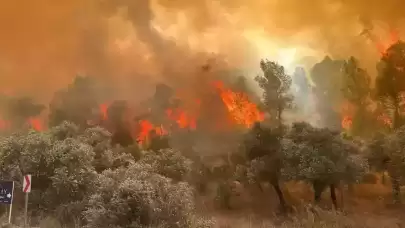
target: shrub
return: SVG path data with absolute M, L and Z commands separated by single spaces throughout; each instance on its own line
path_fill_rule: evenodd
M 147 151 L 139 161 L 141 163 L 150 165 L 157 173 L 164 176 L 172 179 L 178 181 L 186 180 L 190 175 L 192 171 L 192 161 L 187 158 L 177 151 L 172 149 L 165 149 L 157 151 Z
M 87 228 L 104 228 L 111 227 L 122 228 L 161 227 L 201 227 L 202 221 L 196 223 L 194 211 L 194 205 L 192 189 L 186 182 L 174 182 L 168 178 L 156 173 L 153 166 L 145 163 L 135 163 L 126 168 L 121 168 L 113 171 L 107 170 L 98 176 L 97 187 L 97 191 L 91 196 L 89 207 L 84 214 L 88 223 Z

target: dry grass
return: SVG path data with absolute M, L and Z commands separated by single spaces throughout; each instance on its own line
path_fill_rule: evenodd
M 286 218 L 279 218 L 275 217 L 271 219 L 265 219 L 256 217 L 253 215 L 241 217 L 242 216 L 232 217 L 221 217 L 217 219 L 217 228 L 388 228 L 405 227 L 405 222 L 394 217 L 370 214 L 362 214 L 346 215 L 340 212 L 328 211 L 320 209 L 313 209 L 311 210 L 301 211 L 293 216 Z
M 304 206 L 312 203 L 313 193 L 310 186 L 304 183 L 285 183 L 284 188 L 285 196 L 290 205 L 294 205 L 297 211 L 291 216 L 287 218 L 281 218 L 272 214 L 271 210 L 274 210 L 277 203 L 271 188 L 267 188 L 265 193 L 254 192 L 254 198 L 250 202 L 250 208 L 243 211 L 238 210 L 233 214 L 220 215 L 216 216 L 217 228 L 282 228 L 377 228 L 386 228 L 405 227 L 405 217 L 403 216 L 404 208 L 390 207 L 390 202 L 392 201 L 390 185 L 379 182 L 375 184 L 361 184 L 355 185 L 351 194 L 346 189 L 343 193 L 343 201 L 339 204 L 344 207 L 344 212 L 338 212 L 330 210 L 331 206 L 331 202 L 328 190 L 324 193 L 321 206 L 324 210 L 319 208 L 315 209 Z M 342 193 L 338 191 L 338 199 Z
M 260 192 L 254 188 L 251 189 L 239 198 L 234 199 L 234 210 L 222 212 L 213 209 L 212 200 L 207 197 L 204 201 L 202 197 L 198 201 L 200 212 L 212 218 L 215 222 L 214 228 L 388 228 L 405 227 L 405 217 L 403 216 L 404 208 L 391 208 L 387 206 L 391 200 L 391 190 L 389 185 L 375 184 L 363 184 L 355 185 L 352 193 L 344 192 L 344 212 L 338 212 L 330 210 L 331 206 L 329 192 L 324 192 L 321 208 L 315 208 L 306 206 L 312 203 L 313 194 L 310 186 L 303 183 L 286 183 L 283 188 L 287 199 L 290 204 L 295 206 L 296 212 L 288 217 L 283 217 L 277 216 L 274 212 L 278 203 L 275 194 L 270 186 L 266 186 L 264 192 Z M 41 221 L 39 226 L 45 228 L 64 228 L 55 219 L 48 218 Z

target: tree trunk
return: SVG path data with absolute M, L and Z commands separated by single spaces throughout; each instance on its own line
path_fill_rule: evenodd
M 393 129 L 398 129 L 396 128 L 400 127 L 400 126 L 399 117 L 400 119 L 399 110 L 399 102 L 397 97 L 394 97 L 393 100 L 394 106 L 393 121 L 392 125 Z
M 336 188 L 334 184 L 331 184 L 330 187 L 330 192 L 333 205 L 335 210 L 339 209 L 338 208 L 337 206 L 337 202 L 336 191 L 335 193 Z
M 319 181 L 315 181 L 313 182 L 314 198 L 315 204 L 319 204 L 319 203 L 321 199 L 322 192 L 323 192 L 326 186 L 323 182 Z
M 279 184 L 278 181 L 272 181 L 271 183 L 273 187 L 276 192 L 279 199 L 280 207 L 283 213 L 286 213 L 287 211 L 287 207 L 285 199 Z
M 385 175 L 386 177 L 385 172 L 384 170 L 382 173 L 382 176 L 381 181 L 382 185 L 386 185 L 386 180 Z
M 392 176 L 391 177 L 392 186 L 393 200 L 395 204 L 399 204 L 401 203 L 401 199 L 400 182 L 400 178 L 396 175 L 394 175 Z
M 353 195 L 354 193 L 354 187 L 353 183 L 349 183 L 347 184 L 348 188 L 348 191 L 349 195 Z
M 344 182 L 340 182 L 338 186 L 338 190 L 340 193 L 340 204 L 341 206 L 339 207 L 344 208 Z

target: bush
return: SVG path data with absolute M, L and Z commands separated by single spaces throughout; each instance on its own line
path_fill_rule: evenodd
M 139 162 L 141 163 L 150 165 L 157 173 L 161 175 L 172 179 L 176 181 L 180 181 L 188 179 L 190 177 L 192 170 L 192 165 L 193 165 L 192 161 L 187 158 L 177 151 L 172 149 L 165 149 L 157 151 L 147 151 L 144 155 Z
M 156 173 L 153 166 L 145 163 L 134 163 L 127 168 L 123 168 L 113 171 L 107 170 L 98 176 L 97 191 L 91 196 L 89 207 L 84 214 L 88 223 L 87 228 L 105 228 L 114 227 L 118 228 L 122 227 L 128 228 L 132 227 L 136 228 L 147 227 L 202 227 L 204 220 L 196 223 L 194 211 L 194 201 L 192 188 L 186 182 L 177 182 L 175 183 L 168 178 Z

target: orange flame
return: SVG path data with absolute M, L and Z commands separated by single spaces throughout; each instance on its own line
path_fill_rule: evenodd
M 196 129 L 196 118 L 186 113 L 185 111 L 178 109 L 172 110 L 174 109 L 169 109 L 165 111 L 167 112 L 166 113 L 168 117 L 168 118 L 176 122 L 180 128 L 184 129 L 185 128 Z
M 352 118 L 349 116 L 344 116 L 342 119 L 342 120 L 341 124 L 343 129 L 348 130 L 350 130 L 352 126 L 353 122 Z
M 376 118 L 380 121 L 386 125 L 390 127 L 392 127 L 392 122 L 391 118 L 386 114 L 384 113 L 380 115 Z
M 395 30 L 391 30 L 390 33 L 390 41 L 385 44 L 378 40 L 375 43 L 376 47 L 381 54 L 383 56 L 387 54 L 387 50 L 388 50 L 390 46 L 398 42 L 399 40 L 399 35 L 397 31 Z
M 101 115 L 102 120 L 106 120 L 108 119 L 108 115 L 107 111 L 108 109 L 108 105 L 104 103 L 102 104 L 100 104 L 99 108 Z
M 262 121 L 264 120 L 264 114 L 257 108 L 256 104 L 250 102 L 247 94 L 240 92 L 235 92 L 229 89 L 225 88 L 223 82 L 219 81 L 214 81 L 214 85 L 219 91 L 222 100 L 229 112 L 233 120 L 238 124 L 244 125 L 248 127 L 252 126 L 255 122 Z
M 39 131 L 43 131 L 44 129 L 43 125 L 41 120 L 37 118 L 29 118 L 28 121 L 29 124 L 34 130 Z
M 142 144 L 143 144 L 149 140 L 149 138 L 150 132 L 154 130 L 156 133 L 156 134 L 161 136 L 169 134 L 168 133 L 167 131 L 163 126 L 155 127 L 150 121 L 146 120 L 140 120 L 139 123 L 139 128 L 140 126 L 139 132 L 137 137 L 137 141 Z
M 353 122 L 353 117 L 356 111 L 354 105 L 347 101 L 343 103 L 341 109 L 341 117 L 342 115 L 341 123 L 341 127 L 346 130 L 350 130 L 352 128 Z
M 5 120 L 0 118 L 0 130 L 6 130 L 10 128 L 10 124 L 9 122 Z

